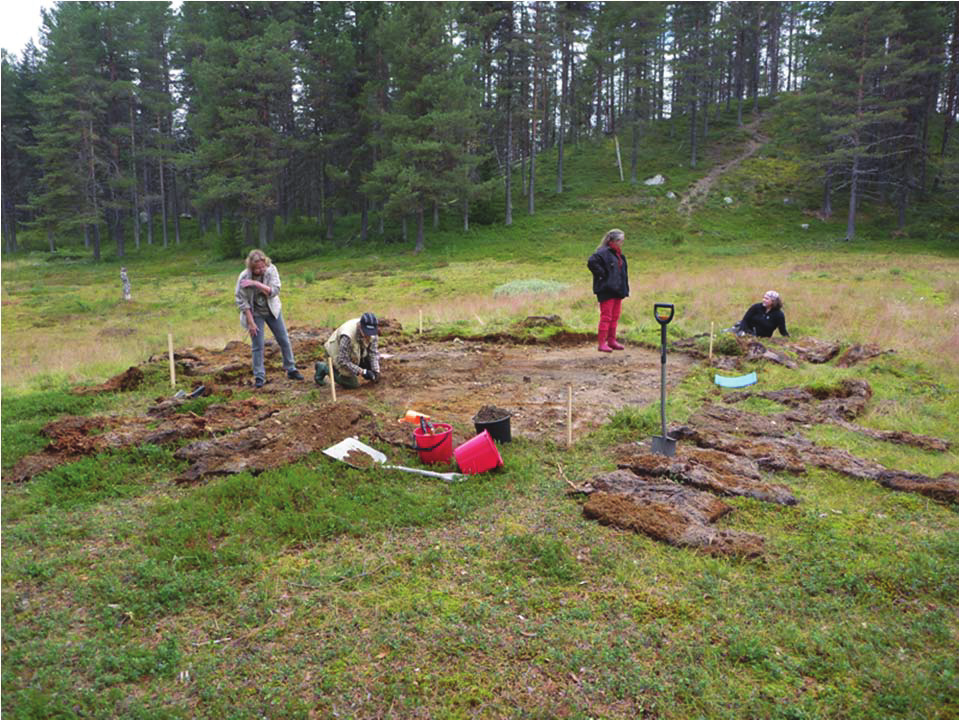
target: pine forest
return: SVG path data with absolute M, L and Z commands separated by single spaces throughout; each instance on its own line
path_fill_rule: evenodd
M 131 245 L 185 243 L 181 221 L 191 218 L 202 234 L 228 235 L 237 246 L 269 246 L 280 228 L 295 222 L 315 222 L 314 237 L 332 239 L 341 231 L 361 241 L 386 235 L 422 251 L 426 231 L 443 214 L 470 224 L 511 224 L 514 213 L 536 213 L 538 156 L 556 154 L 555 192 L 564 192 L 564 148 L 599 138 L 615 137 L 627 181 L 638 182 L 637 156 L 655 123 L 685 135 L 689 166 L 696 167 L 713 119 L 732 110 L 740 121 L 767 100 L 786 103 L 796 135 L 808 143 L 808 181 L 821 187 L 823 214 L 848 214 L 847 238 L 855 236 L 857 209 L 872 202 L 897 209 L 901 220 L 927 192 L 956 186 L 957 171 L 948 151 L 958 111 L 959 4 L 952 2 L 646 2 L 638 3 L 556 2 L 186 2 L 175 9 L 167 2 L 60 2 L 44 12 L 40 48 L 29 45 L 20 58 L 3 53 L 2 219 L 5 250 L 83 248 L 98 260 L 108 246 L 121 259 Z M 521 184 L 525 207 L 514 207 L 514 184 Z

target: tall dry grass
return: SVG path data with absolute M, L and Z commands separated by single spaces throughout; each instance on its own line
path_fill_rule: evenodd
M 786 262 L 768 258 L 723 260 L 710 269 L 673 267 L 663 270 L 641 269 L 631 275 L 631 297 L 624 303 L 622 329 L 627 334 L 657 332 L 651 313 L 654 301 L 674 302 L 677 306 L 676 325 L 689 334 L 709 331 L 711 323 L 717 331 L 737 321 L 749 305 L 760 300 L 765 289 L 777 289 L 783 296 L 788 327 L 792 334 L 851 343 L 874 343 L 959 377 L 959 262 L 926 256 L 794 256 Z M 6 307 L 2 343 L 2 385 L 21 386 L 35 378 L 53 375 L 72 381 L 102 379 L 152 355 L 166 353 L 166 333 L 172 330 L 176 348 L 196 346 L 218 348 L 230 341 L 247 339 L 232 308 L 191 317 L 124 313 L 114 317 L 74 315 L 50 327 L 34 327 L 15 302 Z M 581 281 L 560 294 L 527 294 L 497 297 L 487 290 L 456 291 L 464 284 L 455 279 L 441 290 L 423 292 L 413 282 L 405 295 L 371 286 L 346 301 L 331 303 L 328 298 L 337 281 L 292 289 L 283 308 L 288 326 L 331 327 L 366 310 L 398 320 L 409 332 L 417 329 L 421 310 L 425 328 L 464 327 L 464 333 L 502 328 L 529 315 L 558 314 L 568 327 L 590 333 L 596 326 L 597 308 L 585 268 Z

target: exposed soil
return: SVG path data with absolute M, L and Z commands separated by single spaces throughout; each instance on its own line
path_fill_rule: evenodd
M 378 385 L 363 384 L 356 391 L 337 391 L 387 404 L 398 410 L 413 409 L 430 414 L 433 420 L 471 428 L 474 416 L 485 406 L 507 407 L 511 422 L 512 437 L 548 438 L 558 443 L 565 442 L 568 386 L 573 387 L 573 436 L 598 428 L 616 411 L 628 405 L 646 405 L 659 397 L 659 356 L 656 351 L 634 347 L 610 355 L 597 352 L 591 341 L 574 345 L 519 345 L 505 342 L 449 341 L 415 341 L 393 347 L 384 339 L 385 352 L 391 356 L 382 361 L 382 378 Z M 693 365 L 689 356 L 671 355 L 667 364 L 667 386 L 675 386 Z
M 348 464 L 361 469 L 370 468 L 374 463 L 373 458 L 367 453 L 356 449 L 352 449 L 345 455 L 344 460 Z
M 140 386 L 144 379 L 144 374 L 139 368 L 134 366 L 129 368 L 127 371 L 112 378 L 103 384 L 85 387 L 75 387 L 72 392 L 77 395 L 92 395 L 106 392 L 123 391 L 129 391 L 134 390 Z
M 474 423 L 489 423 L 502 420 L 510 416 L 510 411 L 505 410 L 492 405 L 486 405 L 479 409 L 473 419 Z

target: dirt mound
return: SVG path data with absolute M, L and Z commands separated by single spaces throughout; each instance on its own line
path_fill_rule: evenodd
M 863 361 L 877 357 L 885 353 L 891 353 L 895 351 L 890 350 L 882 351 L 879 346 L 871 344 L 864 345 L 856 344 L 847 350 L 836 362 L 837 367 L 847 368 Z
M 176 412 L 176 408 L 183 403 L 184 399 L 173 399 L 172 410 L 163 403 L 163 414 L 159 416 L 122 417 L 116 416 L 66 417 L 50 423 L 40 431 L 51 441 L 40 453 L 25 457 L 4 475 L 5 482 L 23 482 L 58 465 L 105 450 L 122 448 L 146 444 L 164 445 L 256 424 L 279 412 L 279 408 L 257 398 L 250 399 L 208 406 L 205 416 Z
M 764 541 L 761 536 L 747 533 L 717 530 L 710 525 L 733 509 L 712 495 L 688 488 L 670 481 L 647 479 L 624 469 L 593 478 L 588 485 L 589 498 L 583 508 L 584 515 L 603 524 L 642 533 L 656 539 L 676 546 L 697 548 L 715 555 L 730 555 L 754 557 L 762 554 Z
M 790 337 L 760 338 L 748 335 L 742 336 L 721 334 L 716 337 L 712 366 L 721 370 L 740 370 L 743 360 L 756 361 L 763 360 L 779 364 L 792 369 L 798 368 L 800 362 L 819 364 L 828 363 L 838 356 L 843 344 L 837 341 L 825 341 L 811 337 L 798 339 Z M 836 366 L 845 368 L 865 360 L 893 351 L 889 350 L 883 351 L 876 345 L 853 345 L 836 362 Z M 699 334 L 671 342 L 670 348 L 704 360 L 707 356 L 708 334 Z
M 829 342 L 823 341 L 813 338 L 807 338 L 796 341 L 790 343 L 792 350 L 803 360 L 811 363 L 818 364 L 826 363 L 833 359 L 839 352 L 841 348 L 841 344 L 837 342 Z
M 99 385 L 83 387 L 76 387 L 71 392 L 76 395 L 90 395 L 108 392 L 126 391 L 130 391 L 134 390 L 140 386 L 144 379 L 144 373 L 137 367 L 133 366 L 120 374 Z
M 197 441 L 178 450 L 174 457 L 191 462 L 191 466 L 174 480 L 178 483 L 191 483 L 211 476 L 231 474 L 246 471 L 257 473 L 295 462 L 310 454 L 324 449 L 349 436 L 360 435 L 371 437 L 376 436 L 376 423 L 372 411 L 359 404 L 346 401 L 334 404 L 330 403 L 306 412 L 301 408 L 289 408 L 247 427 L 219 437 Z

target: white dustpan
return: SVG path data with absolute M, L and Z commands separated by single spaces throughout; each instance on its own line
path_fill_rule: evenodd
M 441 479 L 449 482 L 461 478 L 465 478 L 465 474 L 453 473 L 443 473 L 407 467 L 386 464 L 387 459 L 386 455 L 351 436 L 322 451 L 325 455 L 348 464 L 355 468 L 364 468 L 349 461 L 348 456 L 351 452 L 360 452 L 370 457 L 373 463 L 382 464 L 382 468 L 402 471 Z

